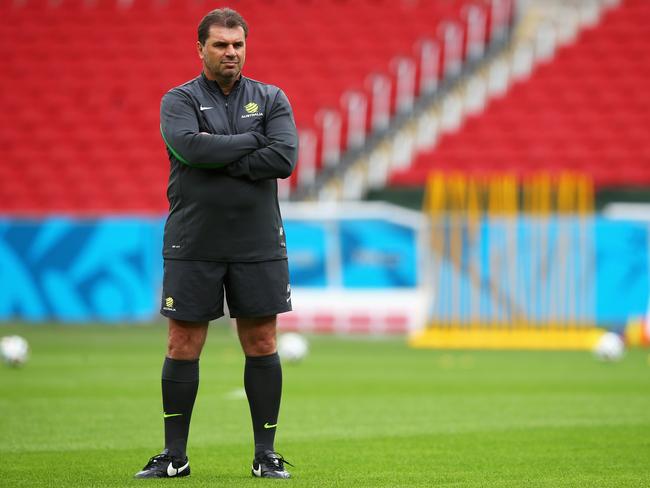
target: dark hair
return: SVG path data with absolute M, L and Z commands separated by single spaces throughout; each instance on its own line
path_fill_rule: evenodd
M 244 31 L 245 39 L 248 35 L 248 25 L 242 16 L 234 10 L 229 8 L 222 8 L 213 10 L 204 16 L 198 27 L 198 40 L 203 46 L 209 35 L 210 26 L 215 25 L 228 28 L 234 28 L 238 26 L 242 27 Z

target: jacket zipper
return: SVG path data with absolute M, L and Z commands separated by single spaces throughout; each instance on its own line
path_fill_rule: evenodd
M 226 114 L 231 136 L 237 133 L 235 129 L 235 125 L 232 118 L 230 108 L 230 102 L 229 104 L 230 99 L 241 87 L 241 79 L 238 84 L 233 91 L 230 92 L 225 98 L 225 102 Z
M 226 115 L 230 132 L 228 133 L 232 134 L 230 135 L 235 134 L 231 118 L 230 110 L 229 105 L 229 98 L 230 94 L 226 99 L 225 105 L 226 111 Z

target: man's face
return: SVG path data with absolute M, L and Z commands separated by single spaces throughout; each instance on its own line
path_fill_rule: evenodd
M 214 25 L 210 27 L 209 34 L 204 45 L 197 43 L 198 53 L 204 64 L 206 75 L 209 78 L 219 81 L 230 82 L 238 77 L 243 67 L 246 53 L 246 42 L 243 28 L 240 25 L 234 28 L 230 28 Z

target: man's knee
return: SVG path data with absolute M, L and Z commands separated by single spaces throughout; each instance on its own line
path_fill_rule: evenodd
M 263 356 L 273 354 L 276 350 L 276 340 L 275 335 L 266 334 L 264 335 L 260 335 L 253 337 L 245 351 L 246 355 L 251 356 Z
M 250 356 L 263 356 L 273 354 L 276 350 L 276 316 L 270 316 L 270 317 L 250 319 L 237 319 L 237 323 L 240 340 L 245 355 Z
M 192 323 L 169 319 L 169 327 L 167 351 L 167 356 L 174 359 L 181 359 L 190 360 L 199 358 L 206 338 L 208 323 Z

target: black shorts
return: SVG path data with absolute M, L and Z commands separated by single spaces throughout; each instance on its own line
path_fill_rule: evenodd
M 291 291 L 289 280 L 288 263 L 286 259 L 260 262 L 215 262 L 165 259 L 161 308 L 160 313 L 164 316 L 184 321 L 203 322 L 216 319 L 224 315 L 224 290 L 231 318 L 249 318 L 270 316 L 291 310 Z

